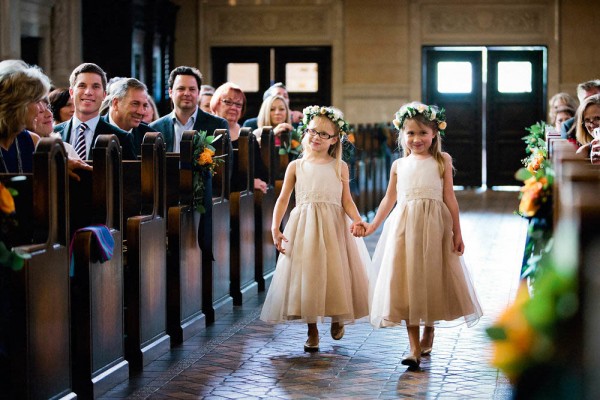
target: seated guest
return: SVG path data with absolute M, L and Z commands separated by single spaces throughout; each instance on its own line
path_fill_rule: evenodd
M 109 95 L 111 99 L 111 103 L 107 115 L 101 117 L 104 121 L 132 134 L 136 154 L 141 156 L 141 146 L 145 133 L 153 131 L 148 125 L 142 122 L 144 117 L 150 108 L 149 98 L 146 85 L 135 78 L 122 78 L 112 84 Z
M 195 68 L 186 66 L 180 66 L 171 71 L 168 82 L 169 88 L 169 95 L 173 102 L 174 110 L 168 114 L 150 124 L 150 127 L 154 130 L 162 133 L 165 139 L 167 152 L 180 153 L 180 142 L 184 131 L 190 130 L 194 130 L 198 131 L 203 130 L 209 134 L 213 133 L 215 129 L 228 129 L 228 124 L 226 120 L 201 110 L 198 105 L 199 93 L 199 89 L 202 84 L 202 76 L 199 70 Z
M 291 123 L 291 113 L 287 103 L 284 98 L 278 95 L 270 96 L 262 103 L 257 120 L 257 125 L 259 129 L 267 126 L 271 126 L 276 137 L 275 140 L 275 145 L 280 147 L 280 142 L 279 135 L 284 132 L 291 132 L 294 128 Z
M 27 128 L 30 132 L 34 132 L 41 137 L 56 137 L 60 139 L 60 135 L 53 131 L 53 114 L 50 107 L 50 103 L 48 97 L 46 97 L 40 102 L 41 108 L 39 114 L 33 126 L 28 126 Z M 71 145 L 63 142 L 67 155 L 69 159 L 80 160 L 79 156 Z M 37 144 L 36 140 L 33 141 Z
M 548 123 L 554 126 L 558 125 L 557 124 L 557 116 L 559 108 L 567 108 L 572 110 L 573 113 L 572 118 L 579 104 L 578 100 L 569 94 L 565 92 L 560 92 L 551 97 L 549 101 L 548 108 Z M 560 129 L 557 129 L 557 132 L 560 132 Z
M 233 165 L 232 169 L 234 172 L 238 170 L 239 157 L 237 155 L 238 141 L 241 127 L 238 122 L 245 112 L 246 104 L 246 98 L 243 92 L 239 86 L 231 82 L 227 82 L 216 89 L 210 101 L 210 109 L 213 114 L 226 119 L 228 123 L 232 146 L 234 150 Z M 254 154 L 255 162 L 255 170 L 254 189 L 260 190 L 265 194 L 267 190 L 267 172 L 260 155 L 260 149 L 256 145 Z M 246 187 L 246 182 L 234 174 L 231 179 L 231 191 L 243 191 Z
M 49 98 L 51 109 L 53 114 L 54 124 L 58 124 L 70 120 L 74 113 L 74 107 L 73 102 L 69 93 L 69 89 L 61 88 L 50 91 Z
M 160 115 L 158 109 L 154 100 L 152 96 L 148 95 L 148 101 L 150 105 L 143 119 L 143 123 L 149 124 L 155 121 L 160 118 Z
M 592 143 L 595 139 L 600 139 L 600 137 L 594 137 L 593 134 L 594 129 L 600 128 L 600 94 L 596 94 L 588 97 L 582 103 L 577 111 L 576 120 L 575 136 L 579 146 L 578 153 L 583 153 L 589 156 Z
M 82 160 L 92 159 L 92 148 L 98 135 L 103 134 L 114 134 L 119 140 L 122 150 L 122 159 L 127 160 L 136 160 L 136 155 L 132 135 L 106 122 L 100 118 L 99 112 L 102 102 L 106 96 L 106 88 L 107 82 L 105 73 L 98 65 L 91 63 L 83 63 L 74 69 L 70 77 L 70 87 L 69 91 L 75 107 L 75 113 L 71 119 L 56 126 L 54 130 L 59 133 L 65 142 L 72 144 Z
M 199 105 L 201 109 L 208 113 L 212 112 L 210 107 L 211 99 L 213 96 L 215 91 L 214 87 L 213 87 L 209 85 L 202 85 L 200 90 Z
M 600 94 L 600 79 L 596 79 L 581 83 L 577 87 L 577 94 L 580 104 L 587 98 L 595 94 Z M 575 121 L 575 118 L 572 118 L 562 123 L 560 132 L 562 138 L 568 139 L 574 142 L 575 140 L 575 129 L 574 125 Z
M 560 132 L 560 128 L 562 123 L 575 116 L 576 108 L 572 108 L 568 105 L 564 105 L 556 108 L 554 115 L 554 128 L 556 132 Z
M 281 96 L 285 101 L 289 110 L 289 94 L 284 84 L 280 82 L 274 84 L 265 91 L 263 95 L 263 104 L 266 99 L 272 96 L 277 95 Z M 302 112 L 298 111 L 290 111 L 290 123 L 296 125 L 301 121 L 302 117 Z M 243 127 L 249 127 L 254 130 L 254 129 L 258 128 L 258 117 L 256 118 L 250 118 L 244 122 Z
M 35 147 L 34 138 L 26 129 L 27 126 L 34 126 L 42 108 L 40 102 L 48 94 L 50 87 L 50 82 L 47 76 L 37 67 L 28 65 L 20 60 L 5 60 L 0 62 L 0 173 L 31 173 L 33 169 L 33 155 Z

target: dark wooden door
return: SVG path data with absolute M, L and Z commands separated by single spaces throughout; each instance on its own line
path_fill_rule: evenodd
M 253 64 L 257 66 L 258 73 L 256 79 L 258 80 L 257 91 L 244 90 L 247 100 L 247 108 L 246 113 L 240 121 L 257 116 L 263 100 L 263 92 L 274 83 L 281 82 L 288 87 L 291 109 L 299 110 L 308 105 L 331 105 L 331 47 L 323 46 L 314 46 L 311 47 L 211 47 L 212 67 L 212 85 L 217 87 L 230 79 L 227 72 L 229 63 Z M 309 68 L 316 66 L 317 84 L 315 90 L 294 89 L 293 78 L 288 73 L 291 69 L 301 63 Z
M 521 161 L 526 155 L 524 150 L 525 146 L 522 137 L 526 135 L 525 129 L 538 121 L 545 119 L 546 112 L 544 66 L 545 62 L 545 49 L 530 50 L 498 49 L 488 49 L 487 106 L 486 152 L 487 156 L 487 185 L 491 187 L 505 185 L 520 185 L 519 181 L 515 180 L 514 174 L 522 165 Z
M 482 186 L 482 50 L 469 51 L 439 50 L 427 46 L 423 50 L 423 78 L 422 85 L 424 102 L 428 104 L 435 104 L 446 109 L 447 125 L 445 135 L 442 139 L 443 149 L 451 155 L 456 172 L 454 179 L 454 184 L 464 186 Z M 470 71 L 470 86 L 463 76 L 451 79 L 463 80 L 461 88 L 451 88 L 441 81 L 442 68 L 450 63 L 462 63 L 456 65 L 464 70 Z

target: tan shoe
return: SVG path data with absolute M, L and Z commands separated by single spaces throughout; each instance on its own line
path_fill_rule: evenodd
M 318 335 L 316 336 L 309 336 L 304 345 L 304 351 L 307 352 L 314 352 L 319 351 L 319 337 Z
M 344 336 L 345 330 L 345 326 L 341 323 L 332 323 L 331 325 L 330 334 L 331 332 L 331 337 L 335 340 L 339 340 Z

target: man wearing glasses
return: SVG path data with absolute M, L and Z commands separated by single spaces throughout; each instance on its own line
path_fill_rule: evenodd
M 180 142 L 184 131 L 190 130 L 194 130 L 198 131 L 203 130 L 212 135 L 215 129 L 228 129 L 228 124 L 226 120 L 222 118 L 208 113 L 202 110 L 198 107 L 199 91 L 202 84 L 202 76 L 199 70 L 195 68 L 186 66 L 179 66 L 170 72 L 169 81 L 169 95 L 173 102 L 174 110 L 168 114 L 150 124 L 151 129 L 162 133 L 165 139 L 167 152 L 180 153 Z

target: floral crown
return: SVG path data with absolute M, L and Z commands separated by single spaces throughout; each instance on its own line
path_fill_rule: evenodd
M 417 114 L 421 114 L 428 120 L 436 123 L 440 134 L 443 135 L 447 126 L 445 112 L 444 108 L 439 108 L 436 106 L 431 106 L 420 103 L 411 103 L 401 107 L 399 111 L 395 113 L 395 118 L 393 121 L 394 126 L 399 130 L 401 130 L 406 119 L 414 118 Z
M 332 107 L 318 106 L 315 105 L 304 108 L 303 113 L 303 117 L 301 122 L 299 128 L 303 130 L 308 126 L 309 122 L 317 116 L 322 116 L 326 117 L 332 121 L 340 130 L 340 135 L 346 135 L 350 132 L 350 128 L 348 123 L 344 120 L 343 115 L 340 111 Z

